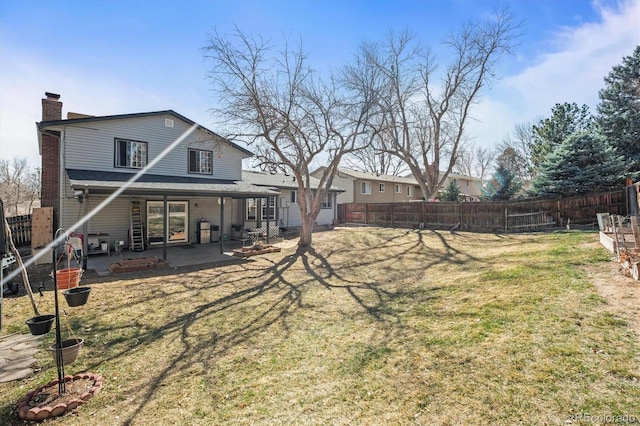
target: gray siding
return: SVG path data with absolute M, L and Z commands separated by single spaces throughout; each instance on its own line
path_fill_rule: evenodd
M 129 221 L 129 210 L 130 206 L 128 197 L 120 197 L 108 204 L 88 221 L 88 233 L 104 233 L 109 234 L 112 243 L 117 240 L 122 240 L 127 241 L 128 237 Z M 69 232 L 83 233 L 83 227 L 81 225 L 74 229 L 73 225 L 78 223 L 84 216 L 85 208 L 85 202 L 89 213 L 107 198 L 100 196 L 88 196 L 90 197 L 81 204 L 77 199 L 71 198 L 63 198 L 61 201 L 61 227 Z
M 108 204 L 88 221 L 88 234 L 96 233 L 109 234 L 112 246 L 115 241 L 121 240 L 127 242 L 130 223 L 130 203 L 132 199 L 141 201 L 142 205 L 143 219 L 146 219 L 146 201 L 162 201 L 162 198 L 141 198 L 122 196 L 115 199 Z M 213 225 L 220 226 L 220 208 L 217 197 L 211 198 L 200 198 L 182 199 L 178 197 L 170 197 L 168 201 L 189 201 L 188 222 L 188 238 L 191 243 L 197 241 L 197 222 L 203 220 L 208 221 Z M 82 203 L 73 198 L 63 198 L 62 203 L 62 220 L 61 227 L 69 232 L 83 233 L 83 225 L 73 228 L 71 227 L 84 217 L 86 200 Z M 238 207 L 230 199 L 226 199 L 224 209 L 224 225 L 219 235 L 226 234 L 230 235 L 232 222 L 235 216 L 234 209 Z M 88 201 L 88 211 L 90 212 L 107 198 L 103 196 L 90 195 Z
M 136 173 L 138 169 L 116 168 L 114 164 L 115 152 L 115 138 L 130 139 L 147 143 L 148 155 L 148 163 L 156 158 L 185 131 L 189 128 L 188 124 L 168 114 L 164 116 L 153 116 L 80 123 L 64 127 L 63 150 L 65 168 L 104 171 L 116 171 Z M 243 153 L 227 143 L 212 142 L 211 136 L 199 129 L 194 132 L 184 141 L 171 151 L 150 170 L 152 174 L 223 179 L 241 180 L 242 159 Z M 213 151 L 213 175 L 188 174 L 188 151 L 189 147 Z M 173 119 L 174 128 L 165 127 L 165 118 Z
M 300 227 L 302 222 L 301 216 L 298 203 L 291 203 L 290 198 L 291 190 L 281 190 L 282 194 L 279 201 L 279 216 L 285 227 Z M 332 201 L 332 208 L 328 209 L 321 209 L 315 222 L 319 225 L 328 225 L 333 223 L 336 206 L 335 203 L 335 193 L 331 193 Z

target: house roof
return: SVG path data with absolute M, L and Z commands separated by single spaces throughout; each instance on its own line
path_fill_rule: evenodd
M 242 175 L 243 181 L 254 185 L 267 186 L 278 188 L 292 189 L 297 190 L 298 188 L 298 184 L 293 175 L 279 174 L 264 172 L 243 170 Z M 320 180 L 310 175 L 310 183 L 311 189 L 317 189 L 319 185 Z M 332 185 L 329 191 L 344 192 L 344 189 Z
M 418 185 L 417 180 L 410 174 L 406 176 L 385 175 L 387 174 L 380 175 L 369 172 L 339 168 L 338 173 L 342 175 L 346 175 L 359 180 L 367 180 L 397 183 L 410 184 Z M 453 172 L 449 174 L 449 178 L 455 178 L 481 182 L 482 180 L 479 178 L 469 176 Z
M 374 173 L 340 168 L 338 170 L 339 174 L 345 175 L 361 180 L 373 180 L 378 181 L 398 183 L 409 184 L 413 184 L 417 185 L 416 179 L 411 176 L 403 177 L 404 176 L 384 175 L 379 175 Z
M 272 195 L 279 195 L 278 191 L 272 189 L 242 181 L 189 177 L 144 174 L 128 186 L 124 193 L 129 194 L 156 195 L 205 196 L 222 196 L 238 198 L 261 197 Z M 101 171 L 70 169 L 66 169 L 73 190 L 88 190 L 90 194 L 109 194 L 119 189 L 135 175 L 134 173 Z
M 41 147 L 40 132 L 49 128 L 53 128 L 66 125 L 103 121 L 135 118 L 166 115 L 170 115 L 190 125 L 197 124 L 197 123 L 178 113 L 172 110 L 164 110 L 162 111 L 146 112 L 104 116 L 83 116 L 80 118 L 75 118 L 59 120 L 45 121 L 36 123 L 38 131 L 39 144 Z M 199 128 L 213 136 L 222 140 L 249 156 L 255 155 L 250 151 L 234 143 L 199 124 Z

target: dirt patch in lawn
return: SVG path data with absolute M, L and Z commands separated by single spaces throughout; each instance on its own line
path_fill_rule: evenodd
M 585 268 L 588 274 L 588 278 L 594 285 L 597 290 L 599 295 L 606 299 L 608 304 L 614 312 L 628 321 L 628 326 L 640 337 L 640 283 L 623 274 L 617 262 L 612 261 L 608 264 L 589 266 Z

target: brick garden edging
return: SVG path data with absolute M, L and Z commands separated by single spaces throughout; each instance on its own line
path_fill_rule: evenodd
M 38 395 L 45 389 L 59 385 L 58 378 L 45 385 L 41 385 L 37 389 L 26 394 L 18 403 L 18 414 L 21 419 L 31 421 L 41 421 L 51 417 L 59 416 L 78 407 L 99 393 L 102 386 L 102 378 L 99 374 L 81 373 L 73 376 L 67 375 L 64 379 L 65 383 L 69 383 L 78 380 L 86 379 L 93 380 L 93 386 L 87 391 L 65 403 L 59 403 L 54 406 L 34 407 L 29 408 L 29 402 Z

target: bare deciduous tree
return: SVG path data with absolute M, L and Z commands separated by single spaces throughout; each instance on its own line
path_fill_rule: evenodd
M 37 170 L 31 168 L 26 158 L 16 158 L 11 161 L 4 159 L 0 159 L 0 198 L 4 199 L 6 215 L 11 216 L 30 213 L 35 201 L 39 199 L 40 189 L 40 182 Z
M 494 151 L 472 144 L 464 148 L 466 149 L 459 150 L 458 157 L 455 163 L 454 171 L 464 175 L 476 177 L 484 180 L 496 156 Z
M 535 142 L 535 135 L 533 123 L 519 123 L 514 128 L 512 133 L 506 135 L 497 148 L 500 155 L 507 155 L 513 157 L 511 161 L 512 165 L 512 170 L 522 182 L 526 183 L 531 181 L 535 176 L 535 168 L 532 159 L 532 148 Z
M 245 34 L 237 28 L 232 34 L 225 36 L 216 31 L 210 37 L 203 54 L 214 63 L 209 75 L 218 99 L 218 107 L 214 109 L 227 123 L 236 127 L 233 138 L 242 139 L 254 148 L 260 167 L 276 171 L 291 172 L 298 183 L 299 207 L 302 221 L 298 246 L 305 247 L 311 244 L 313 227 L 343 156 L 368 145 L 375 134 L 369 126 L 379 89 L 376 85 L 375 70 L 355 64 L 342 70 L 327 81 L 320 80 L 307 64 L 307 59 L 300 45 L 292 51 L 287 40 L 282 51 L 273 52 L 268 42 Z M 311 190 L 309 173 L 321 165 L 326 166 L 317 190 Z
M 398 35 L 391 33 L 383 44 L 366 43 L 360 47 L 359 58 L 384 76 L 386 90 L 381 94 L 380 105 L 383 111 L 383 117 L 379 123 L 379 129 L 390 129 L 390 137 L 384 139 L 382 150 L 396 156 L 404 161 L 417 181 L 426 199 L 434 198 L 452 171 L 465 138 L 465 127 L 471 116 L 470 111 L 486 84 L 495 77 L 495 65 L 503 55 L 511 52 L 520 27 L 507 10 L 503 10 L 485 23 L 472 22 L 465 25 L 457 32 L 445 39 L 444 44 L 451 52 L 451 61 L 442 73 L 438 73 L 438 65 L 432 52 L 422 47 L 406 32 Z
M 344 162 L 350 169 L 365 171 L 379 175 L 390 175 L 399 176 L 407 173 L 408 169 L 404 162 L 399 158 L 377 148 L 375 140 L 371 145 L 364 149 L 356 151 L 345 157 Z

